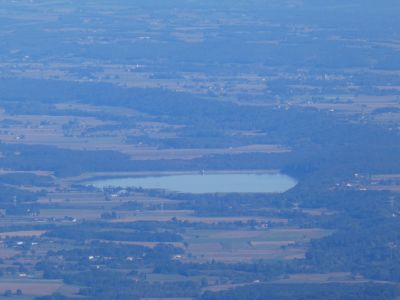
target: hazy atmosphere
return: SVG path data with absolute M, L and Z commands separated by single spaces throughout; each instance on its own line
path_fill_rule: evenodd
M 217 300 L 400 300 L 400 2 L 396 0 L 245 0 L 86 0 L 0 0 L 0 299 L 33 300 Z

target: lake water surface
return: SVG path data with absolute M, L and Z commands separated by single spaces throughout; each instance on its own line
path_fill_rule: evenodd
M 107 179 L 95 180 L 87 183 L 99 188 L 110 187 L 121 187 L 123 188 L 132 187 L 148 189 L 160 189 L 185 193 L 193 193 L 197 194 L 204 193 L 282 193 L 292 188 L 297 184 L 296 180 L 286 175 L 278 173 L 264 173 L 260 174 L 248 173 L 213 173 L 209 174 L 187 174 L 139 177 L 131 177 Z

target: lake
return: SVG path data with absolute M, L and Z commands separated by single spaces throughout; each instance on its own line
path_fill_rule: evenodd
M 197 194 L 206 193 L 282 193 L 294 187 L 298 182 L 291 177 L 284 174 L 278 173 L 212 173 L 208 174 L 186 174 L 154 176 L 132 177 L 126 177 L 95 180 L 86 183 L 99 188 L 110 187 L 120 187 L 125 188 L 132 187 L 148 189 L 159 189 L 184 193 L 193 193 Z

